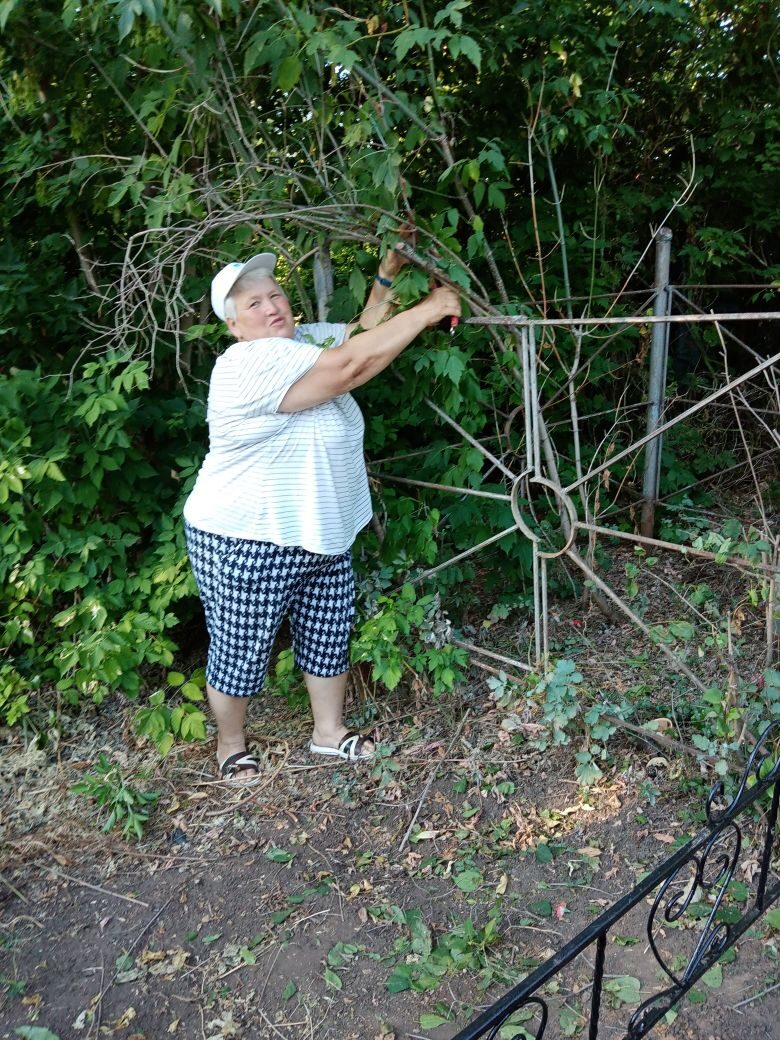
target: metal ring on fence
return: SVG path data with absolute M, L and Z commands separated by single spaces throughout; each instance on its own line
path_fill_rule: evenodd
M 513 518 L 524 535 L 538 547 L 540 540 L 539 536 L 530 529 L 523 518 L 519 505 L 520 483 L 526 479 L 528 484 L 535 484 L 550 490 L 566 511 L 569 522 L 569 531 L 567 539 L 563 547 L 556 552 L 539 551 L 539 556 L 546 559 L 552 559 L 564 555 L 573 545 L 576 535 L 576 526 L 578 519 L 574 504 L 569 496 L 564 493 L 560 485 L 540 476 L 528 476 L 522 473 L 515 481 L 512 487 L 510 502 Z

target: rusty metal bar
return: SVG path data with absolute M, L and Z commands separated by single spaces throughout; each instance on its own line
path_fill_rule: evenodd
M 430 446 L 417 450 L 371 459 L 370 464 L 377 466 L 384 464 L 407 461 L 412 458 L 429 455 L 433 450 L 444 452 L 458 450 L 461 446 L 459 441 L 454 443 L 446 443 L 442 445 Z M 495 440 L 500 444 L 502 440 L 502 434 L 494 434 L 484 438 L 484 442 L 488 443 Z
M 726 468 L 717 473 L 706 476 L 697 481 L 668 493 L 658 500 L 664 502 L 691 489 L 716 479 L 728 473 L 743 467 L 745 462 L 740 462 Z M 611 506 L 601 512 L 599 516 L 609 518 L 621 515 L 632 508 L 632 503 L 624 506 L 616 507 Z M 773 447 L 752 457 L 754 463 L 777 453 L 777 449 Z
M 681 292 L 679 286 L 672 286 L 672 294 L 699 314 L 707 313 L 703 309 L 688 298 L 685 294 Z M 760 354 L 727 328 L 723 329 L 724 334 L 737 344 L 747 351 L 755 358 L 760 357 Z
M 533 470 L 532 449 L 533 434 L 532 427 L 532 403 L 530 393 L 530 371 L 528 358 L 529 348 L 529 330 L 525 328 L 520 331 L 521 344 L 520 349 L 523 379 L 524 418 L 526 441 L 526 470 Z
M 567 319 L 561 318 L 542 319 L 529 317 L 525 315 L 506 315 L 464 318 L 461 324 L 480 325 L 512 326 L 520 328 L 528 326 L 543 327 L 576 327 L 614 325 L 642 325 L 668 322 L 677 324 L 688 323 L 721 323 L 727 321 L 766 320 L 780 320 L 780 312 L 743 312 L 735 313 L 656 316 L 641 316 L 578 318 Z
M 739 405 L 734 402 L 726 403 L 717 402 L 716 407 L 721 408 L 725 408 L 731 411 L 739 411 L 758 416 L 767 415 L 774 417 L 780 417 L 780 411 L 776 408 L 762 408 L 753 406 L 743 395 L 743 399 L 746 403 Z M 694 399 L 687 395 L 680 395 L 675 397 L 675 402 L 685 403 Z M 624 406 L 623 411 L 628 410 Z
M 529 393 L 532 415 L 532 448 L 534 475 L 541 476 L 540 446 L 540 417 L 537 366 L 537 353 L 535 327 L 530 326 L 528 332 L 529 386 Z
M 624 531 L 620 531 L 581 521 L 577 521 L 575 526 L 580 529 L 611 537 L 639 543 L 653 547 L 678 552 L 684 555 L 710 560 L 719 560 L 722 555 L 686 546 Z M 722 562 L 729 565 L 738 567 L 743 566 L 769 575 L 780 574 L 780 565 L 776 566 L 752 561 L 740 557 L 728 556 Z
M 669 324 L 655 323 L 652 328 L 648 385 L 648 395 L 649 399 L 646 423 L 647 435 L 656 434 L 646 444 L 643 483 L 643 500 L 641 514 L 641 530 L 643 535 L 652 536 L 654 532 L 656 502 L 659 488 L 662 435 L 657 433 L 664 409 L 669 333 Z M 663 227 L 657 232 L 654 282 L 655 296 L 653 308 L 655 316 L 668 316 L 671 308 L 671 295 L 669 289 L 669 277 L 672 233 L 669 228 Z
M 514 525 L 489 538 L 435 567 L 427 570 L 416 576 L 405 581 L 404 584 L 416 585 L 435 574 L 460 561 L 470 556 L 481 549 L 497 542 L 518 529 L 517 525 Z
M 541 556 L 541 617 L 542 637 L 541 660 L 536 663 L 539 668 L 543 663 L 546 669 L 549 659 L 548 605 L 547 559 Z
M 624 602 L 576 553 L 568 553 L 568 558 L 583 570 L 589 580 L 635 624 L 647 637 L 649 641 L 663 653 L 675 669 L 685 675 L 701 693 L 705 693 L 707 688 L 683 661 L 678 658 L 665 644 L 654 639 L 651 630 L 639 616 L 627 606 Z
M 462 640 L 452 639 L 451 641 L 453 645 L 469 650 L 470 652 L 485 656 L 493 660 L 513 666 L 529 672 L 534 672 L 535 668 L 525 663 L 513 658 L 508 657 L 475 645 Z
M 780 288 L 776 285 L 766 284 L 752 284 L 740 283 L 730 284 L 714 283 L 712 284 L 683 284 L 677 287 L 685 289 L 749 289 L 759 291 L 763 290 L 768 291 L 778 292 Z
M 538 546 L 538 542 L 534 541 L 532 545 L 532 565 L 534 600 L 534 627 L 535 661 L 536 667 L 540 666 L 542 659 L 541 607 L 540 559 Z
M 374 478 L 391 481 L 407 485 L 444 491 L 507 502 L 511 502 L 511 495 L 483 491 L 475 489 L 445 485 L 436 483 L 405 478 L 369 469 L 369 475 Z
M 436 404 L 428 398 L 424 398 L 425 403 L 441 418 L 459 432 L 465 440 L 478 450 L 502 472 L 512 480 L 516 480 L 516 475 L 500 460 L 490 452 L 477 440 L 463 428 Z

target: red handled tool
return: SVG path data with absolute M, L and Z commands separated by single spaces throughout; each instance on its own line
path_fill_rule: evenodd
M 455 315 L 448 315 L 438 323 L 437 328 L 442 331 L 449 332 L 450 335 L 453 336 L 460 320 L 459 316 Z M 429 286 L 431 290 L 439 284 L 434 275 L 430 275 Z
M 455 330 L 458 325 L 460 320 L 458 316 L 452 315 L 448 315 L 437 324 L 437 328 L 442 331 L 449 332 L 451 336 L 454 335 Z

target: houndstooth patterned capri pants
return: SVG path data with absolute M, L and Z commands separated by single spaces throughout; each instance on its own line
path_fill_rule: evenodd
M 354 611 L 354 579 L 349 551 L 337 556 L 315 554 L 299 547 L 287 547 L 268 542 L 222 536 L 184 525 L 190 561 L 205 612 L 210 641 L 206 672 L 207 682 L 218 691 L 231 696 L 246 697 L 261 692 L 275 637 L 283 618 L 289 614 L 296 665 L 313 676 L 329 677 L 341 674 L 349 668 L 349 640 Z

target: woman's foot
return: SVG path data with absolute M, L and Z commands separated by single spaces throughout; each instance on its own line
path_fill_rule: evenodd
M 252 786 L 260 780 L 260 767 L 256 757 L 243 746 L 237 749 L 235 746 L 231 747 L 218 741 L 217 752 L 217 765 L 221 779 L 237 786 Z
M 308 749 L 315 754 L 337 757 L 347 761 L 354 762 L 373 759 L 376 752 L 375 741 L 371 736 L 348 730 L 344 727 L 341 733 L 335 736 L 331 734 L 322 734 L 315 729 Z

